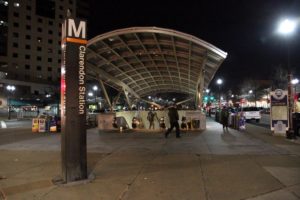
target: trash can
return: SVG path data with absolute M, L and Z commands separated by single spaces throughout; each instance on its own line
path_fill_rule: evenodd
M 300 136 L 300 113 L 293 113 L 293 123 L 294 133 L 296 136 Z
M 215 120 L 216 122 L 220 122 L 220 113 L 217 109 L 215 115 Z
M 57 132 L 57 126 L 55 118 L 52 118 L 50 122 L 49 128 L 50 132 Z
M 38 121 L 38 125 L 39 123 L 38 127 L 39 125 L 38 132 L 46 132 L 46 119 L 42 118 L 39 118 Z

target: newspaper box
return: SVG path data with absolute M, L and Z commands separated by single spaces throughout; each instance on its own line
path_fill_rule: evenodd
M 42 118 L 39 118 L 38 121 L 39 128 L 38 129 L 39 131 L 37 132 L 46 132 L 46 119 Z
M 39 132 L 39 123 L 38 118 L 33 118 L 32 121 L 32 132 L 36 133 Z

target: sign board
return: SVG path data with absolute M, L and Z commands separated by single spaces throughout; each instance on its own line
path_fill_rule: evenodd
M 85 125 L 86 121 L 86 85 L 86 48 L 87 40 L 86 21 L 71 18 L 67 18 L 62 25 L 62 42 L 61 46 L 62 50 L 61 77 L 61 115 L 62 137 L 61 147 L 62 149 L 62 172 L 64 181 L 69 182 L 86 179 L 87 175 L 86 129 Z
M 271 101 L 271 123 L 270 121 L 271 129 L 276 134 L 284 135 L 286 131 L 287 131 L 289 127 L 288 126 L 289 122 L 287 121 L 289 120 L 288 115 L 288 93 L 286 90 L 276 89 L 275 91 L 271 91 L 270 93 Z

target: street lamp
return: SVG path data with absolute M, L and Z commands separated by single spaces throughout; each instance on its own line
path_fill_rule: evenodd
M 293 34 L 291 33 L 295 32 L 297 26 L 297 22 L 295 20 L 285 19 L 279 22 L 278 31 L 279 34 L 286 35 Z
M 291 83 L 294 85 L 295 85 L 299 83 L 299 79 L 296 78 L 292 80 L 291 79 Z
M 219 78 L 218 80 L 217 78 L 217 82 L 219 90 L 219 108 L 221 108 L 221 86 L 223 82 L 223 80 Z
M 292 77 L 290 67 L 289 48 L 288 40 L 287 43 L 287 57 L 288 79 L 288 107 L 289 125 L 289 129 L 287 133 L 287 138 L 293 138 L 295 137 L 293 129 L 292 115 L 293 109 L 294 105 L 293 107 L 292 90 Z M 295 20 L 285 19 L 279 23 L 278 29 L 278 33 L 284 36 L 286 39 L 287 40 L 288 36 L 292 35 L 295 31 L 297 27 L 297 23 Z
M 10 121 L 11 117 L 11 111 L 10 106 L 11 108 L 10 101 L 10 96 L 9 94 L 7 99 L 8 111 L 8 118 Z M 8 93 L 12 93 L 15 91 L 16 87 L 13 85 L 7 85 L 6 89 L 10 92 Z
M 96 91 L 98 90 L 98 88 L 95 84 L 95 86 L 93 86 L 93 90 Z

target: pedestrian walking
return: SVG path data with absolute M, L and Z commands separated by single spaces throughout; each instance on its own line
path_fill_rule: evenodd
M 223 126 L 223 130 L 224 128 L 228 129 L 228 125 L 229 113 L 228 109 L 224 106 L 221 111 L 221 122 Z
M 181 137 L 180 135 L 179 122 L 178 124 L 179 117 L 176 104 L 174 102 L 173 106 L 170 107 L 169 110 L 168 114 L 170 123 L 170 127 L 165 134 L 165 138 L 167 138 L 169 134 L 173 129 L 175 126 L 176 130 L 176 138 L 180 138 Z

